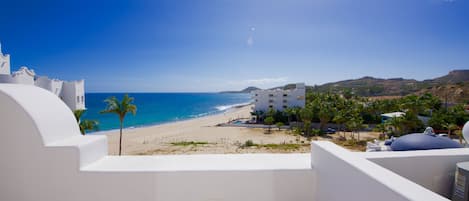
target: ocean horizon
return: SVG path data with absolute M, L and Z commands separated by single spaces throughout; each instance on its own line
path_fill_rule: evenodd
M 106 106 L 105 99 L 112 96 L 116 96 L 119 100 L 126 94 L 134 98 L 134 103 L 137 107 L 137 112 L 135 116 L 130 113 L 126 115 L 124 122 L 124 128 L 141 127 L 156 125 L 180 121 L 221 113 L 237 106 L 249 104 L 251 99 L 249 94 L 235 93 L 199 93 L 167 92 L 163 93 L 85 93 L 86 112 L 81 119 L 95 120 L 99 121 L 99 131 L 86 132 L 90 134 L 119 129 L 119 122 L 117 114 L 100 114 L 100 111 L 104 110 Z

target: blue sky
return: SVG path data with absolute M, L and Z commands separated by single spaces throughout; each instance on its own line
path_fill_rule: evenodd
M 159 92 L 200 92 L 241 89 L 252 85 L 264 88 L 296 82 L 305 82 L 310 85 L 368 76 L 387 78 L 400 77 L 422 80 L 442 76 L 454 69 L 469 69 L 469 2 L 460 0 L 305 0 L 276 1 L 240 0 L 184 1 L 2 1 L 0 9 L 0 39 L 4 52 L 11 54 L 13 71 L 24 65 L 35 70 L 38 74 L 67 80 L 86 79 L 86 91 Z

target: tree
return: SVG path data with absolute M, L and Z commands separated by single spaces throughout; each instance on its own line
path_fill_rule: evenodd
M 88 119 L 81 120 L 81 118 L 84 114 L 87 111 L 85 110 L 77 110 L 73 111 L 73 112 L 79 126 L 80 131 L 82 135 L 85 135 L 86 131 L 97 130 L 98 130 L 98 128 L 99 122 L 96 120 L 86 120 Z
M 319 111 L 318 116 L 320 120 L 320 130 L 324 130 L 324 128 L 326 125 L 331 119 L 334 115 L 334 110 L 332 106 L 329 102 L 322 102 L 321 104 L 320 102 L 320 107 Z
M 280 131 L 282 126 L 284 126 L 284 123 L 282 122 L 277 122 L 276 125 L 279 131 Z
M 75 117 L 77 122 L 79 123 L 81 118 L 85 112 L 87 110 L 82 110 L 78 109 L 80 110 L 74 110 L 73 113 Z
M 308 136 L 309 136 L 310 131 L 311 127 L 311 122 L 313 118 L 313 112 L 311 108 L 307 106 L 307 107 L 301 109 L 299 115 L 300 113 L 300 118 L 302 119 L 304 126 L 305 135 Z
M 285 108 L 284 112 L 286 115 L 288 120 L 286 121 L 288 121 L 288 125 L 290 125 L 292 120 L 292 118 L 291 118 L 294 114 L 295 110 L 292 108 Z
M 345 109 L 343 110 L 339 110 L 335 116 L 334 115 L 333 121 L 339 125 L 339 131 L 342 130 L 343 126 L 343 125 L 347 120 L 346 114 L 346 110 Z M 345 137 L 345 131 L 344 133 L 344 139 Z
M 363 123 L 363 119 L 359 116 L 354 116 L 346 122 L 346 125 L 348 129 L 352 131 L 352 135 L 351 133 L 352 139 L 354 139 L 354 134 L 356 131 L 357 135 L 357 141 L 360 141 L 360 132 L 358 132 L 366 126 Z
M 404 119 L 403 117 L 394 117 L 392 118 L 387 120 L 386 123 L 392 127 L 392 132 L 393 134 L 397 134 L 398 136 L 402 134 L 402 123 Z
M 448 131 L 448 137 L 451 137 L 452 131 L 459 129 L 459 128 L 456 124 L 452 123 L 447 123 L 443 124 L 443 127 L 447 129 Z
M 109 97 L 103 101 L 107 104 L 106 109 L 100 112 L 101 114 L 112 113 L 117 114 L 119 118 L 120 124 L 120 129 L 119 148 L 119 156 L 121 155 L 122 149 L 122 132 L 124 119 L 127 113 L 131 112 L 134 116 L 136 113 L 137 107 L 133 103 L 134 99 L 133 97 L 129 97 L 128 94 L 125 94 L 121 102 L 115 97 Z
M 271 116 L 269 116 L 265 118 L 264 121 L 265 124 L 268 125 L 268 133 L 272 132 L 271 131 L 271 126 L 274 122 L 274 118 Z
M 375 128 L 377 131 L 383 133 L 381 134 L 385 134 L 386 130 L 387 132 L 386 124 L 384 123 L 380 123 L 382 124 L 377 124 Z
M 96 120 L 90 120 L 87 119 L 80 121 L 79 127 L 82 134 L 85 135 L 86 131 L 98 130 L 99 122 Z

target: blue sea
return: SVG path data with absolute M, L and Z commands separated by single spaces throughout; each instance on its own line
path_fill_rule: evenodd
M 137 112 L 135 116 L 129 113 L 125 118 L 124 123 L 124 127 L 139 127 L 159 124 L 190 119 L 220 113 L 236 106 L 246 104 L 250 102 L 250 98 L 249 94 L 201 93 L 129 93 L 129 95 L 135 99 L 134 103 L 137 107 Z M 119 121 L 117 114 L 100 114 L 99 112 L 105 109 L 106 105 L 104 101 L 107 97 L 115 96 L 120 100 L 124 95 L 124 93 L 87 93 L 85 96 L 85 102 L 87 110 L 82 119 L 99 120 L 99 131 L 113 130 L 119 128 Z

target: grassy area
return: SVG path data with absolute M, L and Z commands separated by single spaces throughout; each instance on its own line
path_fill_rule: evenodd
M 257 144 L 255 143 L 251 140 L 247 140 L 244 144 L 240 145 L 240 148 L 247 148 L 251 147 L 262 148 L 272 149 L 281 150 L 287 150 L 285 151 L 292 150 L 297 150 L 301 148 L 302 144 L 285 143 L 275 144 Z
M 171 142 L 171 145 L 176 146 L 191 146 L 204 145 L 209 144 L 208 142 L 204 141 L 180 141 L 178 142 Z
M 270 149 L 274 149 L 289 150 L 296 150 L 298 149 L 303 145 L 299 144 L 285 144 L 281 143 L 283 144 L 263 144 L 258 146 Z
M 354 140 L 348 139 L 350 140 L 335 140 L 333 141 L 334 143 L 350 150 L 365 151 L 366 149 L 366 145 L 367 141 L 365 140 L 359 140 L 361 141 Z

